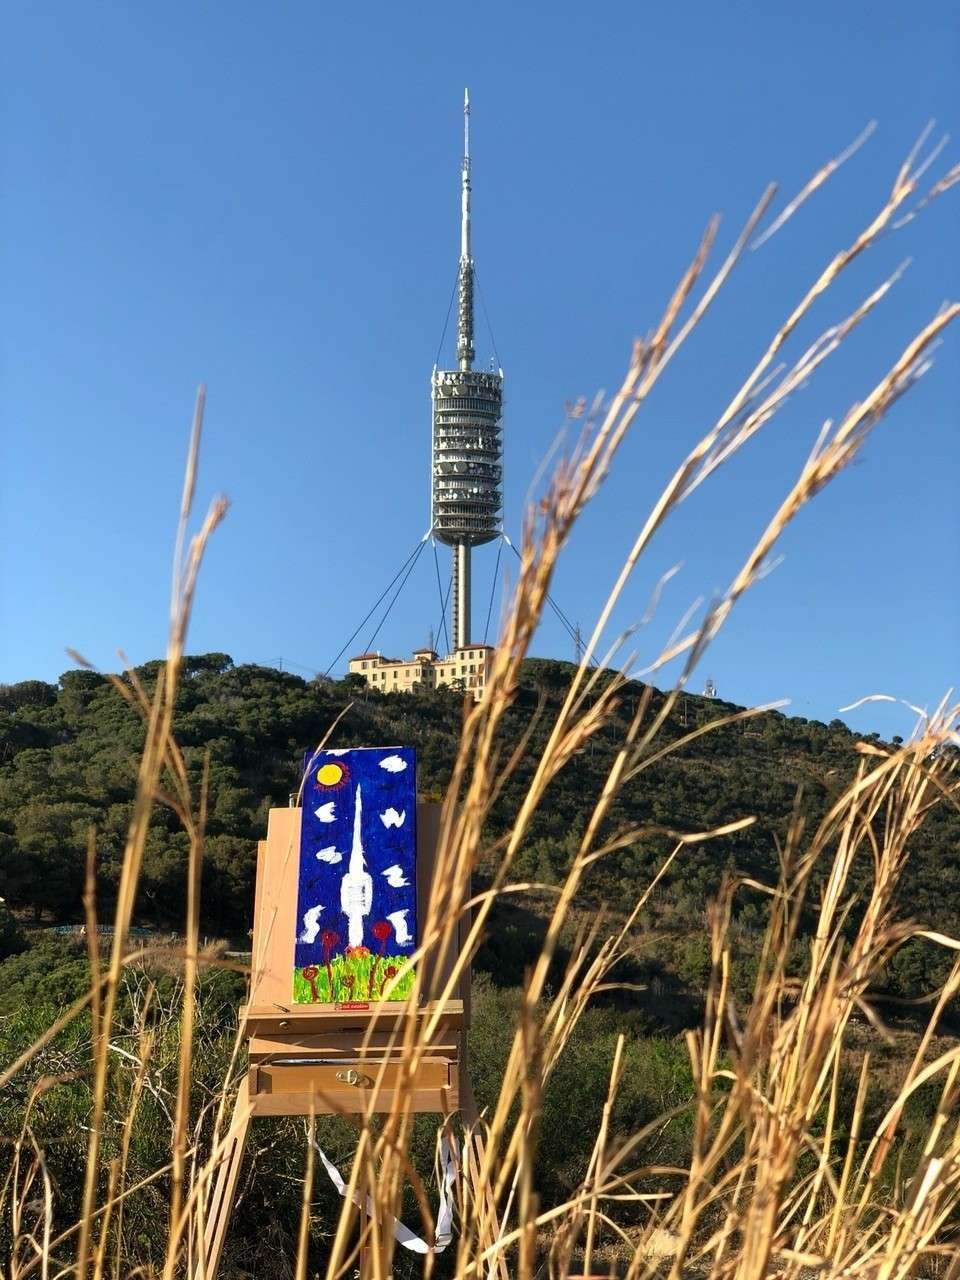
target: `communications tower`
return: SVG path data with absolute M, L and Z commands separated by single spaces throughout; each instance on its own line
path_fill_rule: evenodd
M 503 371 L 474 370 L 474 262 L 471 249 L 471 167 L 469 147 L 469 96 L 464 92 L 464 148 L 461 169 L 461 235 L 458 283 L 457 369 L 449 370 L 434 368 L 431 381 L 432 421 L 431 532 L 438 541 L 452 547 L 452 586 L 454 646 L 460 648 L 471 644 L 471 548 L 497 539 L 502 531 L 502 427 Z

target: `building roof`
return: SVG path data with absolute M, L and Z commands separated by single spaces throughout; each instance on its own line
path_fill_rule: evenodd
M 442 656 L 435 650 L 425 647 L 414 650 L 412 659 L 390 657 L 378 652 L 365 652 L 351 657 L 349 661 L 373 660 L 385 665 L 392 664 L 399 665 L 408 664 L 424 655 L 429 655 L 429 660 L 436 663 L 449 662 L 455 658 L 456 654 L 470 650 L 482 650 L 493 653 L 493 646 L 474 642 L 457 648 L 450 654 Z

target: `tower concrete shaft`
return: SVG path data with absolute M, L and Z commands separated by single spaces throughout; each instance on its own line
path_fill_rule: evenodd
M 465 648 L 471 644 L 471 548 L 468 543 L 460 542 L 453 547 L 453 583 L 452 587 L 454 644 L 456 648 Z

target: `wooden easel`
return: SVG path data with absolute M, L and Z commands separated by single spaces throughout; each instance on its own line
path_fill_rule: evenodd
M 240 1010 L 242 1033 L 248 1042 L 249 1062 L 220 1151 L 191 1280 L 215 1280 L 232 1210 L 250 1122 L 256 1116 L 345 1115 L 389 1111 L 396 1096 L 396 1080 L 401 1069 L 402 1023 L 407 1018 L 430 1018 L 438 1006 L 425 1004 L 415 1009 L 375 1001 L 365 1009 L 292 1004 L 301 809 L 289 808 L 269 812 L 267 838 L 258 845 L 250 999 Z M 449 1114 L 460 1110 L 467 1125 L 477 1123 L 476 1109 L 467 1074 L 466 1033 L 470 1018 L 470 978 L 466 971 L 459 985 L 459 999 L 447 1001 L 413 1080 L 412 1111 Z M 417 803 L 418 906 L 423 920 L 434 868 L 439 827 L 439 805 Z M 475 1131 L 472 1152 L 464 1153 L 468 1176 L 479 1167 L 483 1147 Z M 455 957 L 441 957 L 439 979 L 449 973 Z

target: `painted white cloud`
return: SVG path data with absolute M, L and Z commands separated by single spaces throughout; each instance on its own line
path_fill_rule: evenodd
M 335 846 L 329 846 L 317 851 L 316 858 L 330 864 L 336 864 L 342 861 L 343 854 L 336 850 Z
M 399 864 L 394 864 L 383 871 L 382 873 L 387 880 L 389 885 L 394 888 L 406 887 L 410 883 Z
M 385 828 L 397 827 L 398 828 L 405 822 L 405 810 L 398 812 L 395 808 L 391 807 L 379 815 Z
M 299 940 L 304 943 L 310 944 L 314 942 L 320 930 L 319 917 L 325 907 L 321 904 L 308 909 L 304 915 L 303 920 L 304 928 Z
M 330 801 L 323 804 L 315 810 L 315 814 L 319 821 L 326 823 L 330 823 L 335 821 L 335 801 Z
M 324 754 L 335 756 L 341 756 L 347 754 L 350 749 L 326 749 Z
M 395 754 L 384 758 L 379 763 L 379 767 L 393 773 L 401 772 L 407 768 L 407 763 L 403 758 Z
M 394 928 L 397 943 L 402 946 L 409 945 L 413 940 L 406 919 L 409 909 L 402 909 L 389 914 L 386 918 L 391 922 Z

